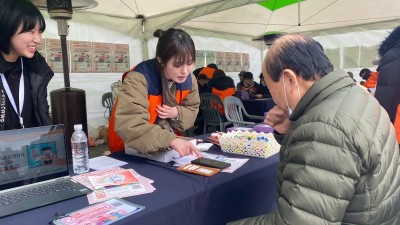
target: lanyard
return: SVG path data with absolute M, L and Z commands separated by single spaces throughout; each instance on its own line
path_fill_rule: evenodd
M 24 102 L 24 85 L 23 66 L 23 61 L 21 56 L 21 68 L 22 70 L 20 79 L 19 90 L 19 111 L 17 110 L 15 101 L 7 81 L 5 78 L 4 74 L 0 73 L 0 74 L 4 88 L 9 99 L 13 107 L 19 118 L 19 121 L 22 128 L 24 128 L 23 119 L 21 113 L 22 115 L 22 110 Z

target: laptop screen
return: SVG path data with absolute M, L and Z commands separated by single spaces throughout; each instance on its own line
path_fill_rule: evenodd
M 11 188 L 55 178 L 69 175 L 69 171 L 66 154 L 66 149 L 64 131 L 64 125 L 53 125 L 47 126 L 14 130 L 0 131 L 0 191 Z

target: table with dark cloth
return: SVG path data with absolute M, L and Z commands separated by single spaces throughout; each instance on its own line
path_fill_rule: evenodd
M 249 157 L 249 161 L 233 173 L 219 173 L 211 177 L 204 177 L 179 171 L 170 165 L 120 153 L 113 153 L 111 157 L 128 162 L 124 168 L 132 168 L 142 175 L 154 180 L 153 186 L 157 189 L 152 193 L 124 198 L 127 201 L 145 206 L 144 210 L 114 223 L 118 225 L 126 224 L 151 225 L 194 225 L 198 224 L 209 225 L 221 225 L 237 219 L 264 214 L 276 210 L 276 170 L 279 160 L 277 154 L 267 159 Z M 82 196 L 6 217 L 0 219 L 0 224 L 14 224 L 45 225 L 54 218 L 55 213 L 68 213 L 88 206 L 87 196 Z M 215 145 L 207 152 L 220 154 L 224 153 Z M 243 156 L 226 154 L 231 157 L 242 158 Z
M 267 112 L 275 106 L 275 104 L 272 98 L 262 98 L 260 99 L 250 99 L 242 100 L 244 106 L 248 114 L 252 115 L 263 116 L 264 116 L 264 113 Z

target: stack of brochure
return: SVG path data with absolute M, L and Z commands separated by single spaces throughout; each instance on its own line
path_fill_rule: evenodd
M 132 169 L 124 169 L 120 167 L 116 167 L 108 169 L 95 171 L 71 177 L 72 179 L 80 183 L 93 190 L 93 192 L 87 195 L 89 203 L 90 204 L 107 200 L 113 198 L 120 198 L 127 197 L 149 193 L 153 192 L 155 189 L 152 184 L 153 180 L 142 176 Z

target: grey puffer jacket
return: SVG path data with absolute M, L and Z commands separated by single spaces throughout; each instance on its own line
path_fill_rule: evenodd
M 352 225 L 400 225 L 400 190 L 399 149 L 396 141 L 394 129 L 387 114 L 380 106 L 375 98 L 354 84 L 353 80 L 346 75 L 345 71 L 339 70 L 327 75 L 315 83 L 302 98 L 290 118 L 293 122 L 291 131 L 283 137 L 280 153 L 280 166 L 278 170 L 278 208 L 277 212 L 229 223 L 229 225 L 249 224 L 294 225 L 337 225 L 341 224 Z

